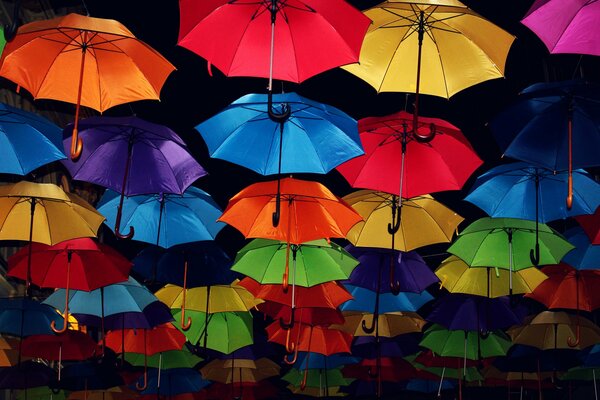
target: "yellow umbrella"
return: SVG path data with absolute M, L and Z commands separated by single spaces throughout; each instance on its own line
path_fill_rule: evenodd
M 532 346 L 542 350 L 555 349 L 575 349 L 579 350 L 600 343 L 600 328 L 587 319 L 579 316 L 573 316 L 563 312 L 544 311 L 534 316 L 528 318 L 523 325 L 510 328 L 507 332 L 511 337 L 513 343 Z M 579 339 L 573 344 L 573 339 L 577 337 Z
M 279 375 L 280 369 L 279 365 L 267 358 L 261 358 L 256 360 L 242 359 L 233 359 L 220 360 L 218 359 L 212 361 L 200 369 L 200 371 L 204 379 L 223 383 L 227 384 L 231 383 L 256 382 L 275 376 Z
M 487 297 L 492 298 L 509 295 L 509 273 L 513 274 L 513 294 L 519 294 L 530 293 L 542 282 L 548 278 L 544 273 L 534 267 L 511 272 L 507 270 L 503 269 L 483 267 L 474 267 L 470 268 L 463 260 L 455 256 L 450 256 L 440 264 L 435 273 L 440 280 L 440 286 L 445 288 L 452 293 L 462 293 Z
M 399 335 L 408 333 L 421 332 L 423 327 L 427 322 L 415 312 L 395 312 L 378 314 L 377 321 L 378 333 L 375 331 L 367 332 L 362 328 L 363 324 L 370 326 L 374 326 L 373 321 L 374 314 L 357 312 L 344 312 L 345 323 L 340 325 L 331 325 L 330 329 L 338 329 L 354 336 L 369 336 L 394 337 Z

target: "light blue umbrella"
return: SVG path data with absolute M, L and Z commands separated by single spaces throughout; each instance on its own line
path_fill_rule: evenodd
M 0 102 L 0 173 L 4 173 L 20 175 L 25 175 L 43 165 L 66 158 L 62 150 L 62 130 L 50 121 L 38 115 L 4 104 Z
M 390 293 L 380 293 L 379 314 L 402 311 L 403 312 L 415 312 L 426 303 L 433 300 L 433 296 L 426 291 L 419 293 L 401 292 L 397 295 Z M 344 286 L 354 298 L 344 303 L 340 306 L 340 310 L 345 311 L 350 311 L 373 312 L 376 299 L 376 292 L 356 286 L 348 284 L 344 284 Z
M 198 188 L 191 186 L 182 194 L 154 194 L 126 197 L 123 206 L 121 224 L 121 231 L 127 230 L 129 226 L 135 226 L 135 240 L 154 244 L 166 248 L 179 244 L 207 240 L 213 240 L 217 234 L 226 224 L 215 221 L 221 216 L 222 211 L 209 194 Z M 115 225 L 120 194 L 107 189 L 98 206 L 98 211 L 107 218 L 106 222 L 110 228 Z
M 478 177 L 465 200 L 476 205 L 492 217 L 514 218 L 547 222 L 583 214 L 593 214 L 600 203 L 600 184 L 594 181 L 588 173 L 581 169 L 573 171 L 573 201 L 572 208 L 568 209 L 565 202 L 565 189 L 567 185 L 568 175 L 566 171 L 559 172 L 522 162 L 518 162 L 496 167 Z
M 581 227 L 575 227 L 565 231 L 565 237 L 575 248 L 566 254 L 562 260 L 564 262 L 579 270 L 587 270 L 600 269 L 600 245 L 595 245 L 591 243 L 589 238 Z
M 195 127 L 206 142 L 211 157 L 226 160 L 253 170 L 263 175 L 295 173 L 314 173 L 325 174 L 345 161 L 364 154 L 358 132 L 357 122 L 347 114 L 333 107 L 307 99 L 295 93 L 273 95 L 273 108 L 278 109 L 287 103 L 291 112 L 289 118 L 283 122 L 274 121 L 268 116 L 267 95 L 257 94 L 248 94 L 235 101 L 218 114 Z

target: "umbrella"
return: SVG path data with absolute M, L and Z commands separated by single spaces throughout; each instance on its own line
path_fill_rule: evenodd
M 40 386 L 33 388 L 22 390 L 17 393 L 16 399 L 19 400 L 66 400 L 67 397 L 64 391 L 58 391 L 54 390 L 47 386 Z
M 593 22 L 597 19 L 600 12 L 600 5 L 595 1 L 579 1 L 566 4 L 558 1 L 548 0 L 535 1 L 521 22 L 535 33 L 542 41 L 552 54 L 566 53 L 585 54 L 600 56 L 600 37 Z
M 598 87 L 581 81 L 564 81 L 560 82 L 534 84 L 522 91 L 517 101 L 495 117 L 490 126 L 495 137 L 505 155 L 545 167 L 555 171 L 568 170 L 568 184 L 567 207 L 571 208 L 573 200 L 572 168 L 592 167 L 600 164 L 598 153 L 594 150 L 600 146 L 600 124 L 598 118 L 600 107 L 600 91 Z
M 373 273 L 374 269 L 382 268 L 380 287 L 382 294 L 391 290 L 390 283 L 388 276 L 391 274 L 390 269 L 394 269 L 393 277 L 395 276 L 398 283 L 400 292 L 408 292 L 421 293 L 425 289 L 434 283 L 439 282 L 439 280 L 422 258 L 416 251 L 403 252 L 386 249 L 376 248 L 355 247 L 351 245 L 347 245 L 346 250 L 357 259 L 360 263 L 352 272 L 348 281 L 352 285 L 365 288 L 376 292 L 378 281 L 376 274 Z
M 436 118 L 421 118 L 419 128 L 431 129 L 435 131 L 435 138 L 425 143 L 407 127 L 411 124 L 414 116 L 404 111 L 398 113 L 382 117 L 369 117 L 360 120 L 358 127 L 362 144 L 365 150 L 365 154 L 352 159 L 339 166 L 338 170 L 353 187 L 376 190 L 402 196 L 399 200 L 439 191 L 461 189 L 468 177 L 483 163 L 458 128 L 447 122 Z
M 359 336 L 355 337 L 352 346 L 352 352 L 353 356 L 374 359 L 383 354 L 389 357 L 404 357 L 419 351 L 418 344 L 421 338 L 421 333 L 409 333 L 389 338 L 385 337 L 365 336 Z
M 485 337 L 481 337 L 479 331 L 448 330 L 439 325 L 435 324 L 426 330 L 420 345 L 431 350 L 436 354 L 440 356 L 457 357 L 464 357 L 464 359 L 479 360 L 483 358 L 496 357 L 506 354 L 511 345 L 511 341 L 502 331 L 498 330 L 491 333 Z
M 592 244 L 600 244 L 600 207 L 598 207 L 595 212 L 591 215 L 580 215 L 575 218 L 579 224 L 583 229 L 589 237 Z
M 382 337 L 392 337 L 409 333 L 420 332 L 426 323 L 418 314 L 410 312 L 397 312 L 382 313 L 377 315 L 377 323 L 372 322 L 375 314 L 360 312 L 344 312 L 345 321 L 343 325 L 332 325 L 331 328 L 339 329 L 354 336 L 372 336 L 379 335 Z M 367 323 L 370 326 L 377 326 L 376 333 L 365 331 L 362 326 L 367 326 Z
M 59 330 L 52 324 L 52 330 L 58 333 L 64 333 L 67 329 L 69 294 L 70 289 L 90 291 L 105 286 L 127 280 L 132 264 L 119 253 L 108 246 L 97 243 L 89 238 L 80 238 L 66 241 L 50 246 L 39 243 L 32 243 L 9 258 L 9 271 L 7 275 L 27 280 L 28 276 L 32 283 L 42 287 L 65 288 L 65 296 L 64 321 L 63 328 Z M 29 271 L 30 262 L 33 266 L 33 270 Z
M 279 375 L 280 369 L 279 365 L 265 357 L 255 360 L 241 359 L 213 360 L 201 368 L 200 371 L 204 379 L 224 383 L 231 383 L 233 387 L 234 383 L 254 382 L 258 382 L 271 377 Z
M 298 173 L 314 173 L 325 174 L 342 163 L 352 158 L 363 154 L 356 121 L 345 113 L 333 107 L 307 99 L 295 93 L 273 95 L 273 103 L 289 106 L 290 114 L 284 124 L 271 119 L 268 114 L 269 109 L 267 95 L 249 94 L 237 100 L 218 114 L 196 126 L 206 143 L 211 157 L 225 160 L 243 166 L 263 175 Z
M 416 133 L 418 129 L 419 93 L 449 98 L 461 90 L 487 80 L 503 77 L 507 55 L 515 37 L 485 19 L 458 1 L 438 0 L 423 3 L 407 0 L 388 0 L 365 11 L 365 15 L 373 21 L 364 39 L 358 64 L 347 65 L 344 69 L 364 80 L 379 92 L 416 92 L 414 117 L 412 131 Z
M 312 369 L 334 369 L 345 365 L 358 363 L 360 359 L 356 357 L 342 354 L 335 354 L 328 356 L 316 353 L 299 352 L 297 363 L 299 369 L 303 369 L 307 368 Z
M 508 269 L 510 273 L 516 271 L 540 264 L 557 264 L 573 247 L 563 237 L 551 228 L 544 224 L 538 224 L 532 221 L 507 218 L 491 218 L 487 217 L 476 220 L 461 232 L 455 242 L 448 248 L 448 252 L 457 256 L 463 260 L 471 267 L 483 266 Z M 509 274 L 509 290 L 512 295 L 512 274 Z M 530 248 L 535 244 L 535 254 Z
M 306 387 L 320 388 L 324 390 L 328 387 L 345 386 L 350 384 L 354 379 L 344 377 L 341 368 L 325 369 L 308 369 L 308 373 L 304 374 L 298 369 L 292 367 L 281 379 L 301 389 L 297 394 L 302 394 L 302 393 Z
M 565 236 L 571 245 L 575 245 L 574 249 L 565 255 L 563 262 L 568 264 L 579 270 L 584 270 L 588 269 L 592 270 L 596 269 L 600 269 L 600 245 L 595 245 L 591 243 L 588 237 L 582 228 L 574 227 L 565 232 Z
M 257 2 L 216 0 L 205 4 L 183 0 L 180 6 L 181 19 L 178 44 L 200 55 L 228 76 L 242 76 L 267 77 L 299 83 L 312 76 L 340 65 L 357 62 L 362 40 L 370 22 L 367 18 L 345 1 L 301 0 L 286 1 L 272 0 Z
M 80 157 L 83 143 L 78 137 L 78 124 L 80 104 L 102 112 L 111 107 L 136 100 L 153 99 L 158 100 L 160 91 L 169 74 L 175 69 L 166 59 L 145 43 L 139 40 L 125 27 L 117 21 L 74 14 L 70 14 L 47 20 L 31 22 L 19 28 L 14 39 L 5 47 L 0 60 L 0 75 L 16 83 L 30 92 L 35 99 L 42 98 L 76 103 L 75 117 L 70 154 L 72 159 Z
M 49 385 L 55 378 L 55 371 L 49 367 L 42 363 L 33 361 L 26 361 L 15 366 L 0 369 L 0 389 L 24 389 Z
M 296 323 L 301 323 L 311 325 L 320 325 L 341 324 L 345 321 L 341 311 L 336 308 L 312 307 L 296 307 L 292 309 L 290 306 L 268 301 L 266 301 L 258 306 L 258 310 L 268 316 L 275 320 L 284 321 L 288 322 L 280 322 L 286 327 Z
M 489 298 L 493 298 L 510 295 L 511 291 L 509 287 L 510 281 L 512 281 L 512 294 L 530 293 L 541 283 L 548 278 L 545 274 L 538 269 L 533 267 L 511 272 L 504 269 L 485 267 L 470 268 L 464 261 L 455 256 L 450 256 L 442 262 L 435 272 L 441 281 L 440 286 L 445 288 L 452 293 L 462 293 L 471 295 L 484 296 Z
M 61 316 L 55 312 L 53 308 L 46 305 L 25 297 L 16 297 L 12 298 L 0 298 L 0 333 L 20 337 L 43 334 L 52 334 L 50 327 L 52 321 L 60 322 Z
M 175 368 L 163 371 L 154 369 L 148 371 L 147 386 L 141 393 L 143 395 L 151 394 L 156 395 L 162 395 L 170 398 L 180 394 L 198 392 L 208 385 L 210 382 L 203 379 L 198 371 L 188 368 Z M 140 378 L 135 386 L 139 386 L 140 382 L 145 378 Z
M 0 161 L 0 172 L 21 175 L 26 175 L 40 166 L 66 158 L 60 147 L 61 135 L 60 129 L 50 121 L 38 115 L 18 109 L 0 102 Z
M 123 385 L 124 381 L 116 369 L 116 359 L 113 353 L 107 350 L 102 357 L 67 365 L 63 369 L 61 382 L 54 386 L 62 389 L 72 391 L 105 390 L 117 386 Z
M 427 290 L 420 293 L 406 292 L 401 292 L 397 295 L 390 293 L 383 293 L 379 294 L 380 300 L 379 299 L 378 313 L 385 313 L 398 311 L 407 312 L 415 312 L 425 304 L 434 299 L 433 297 Z M 343 311 L 371 311 L 376 301 L 377 293 L 373 291 L 349 284 L 344 284 L 346 288 L 354 298 L 341 305 L 340 309 Z
M 0 188 L 0 240 L 19 240 L 42 243 L 52 245 L 70 239 L 82 237 L 95 237 L 100 226 L 104 219 L 94 208 L 82 199 L 75 195 L 66 193 L 59 187 L 53 184 L 45 184 L 22 181 L 17 183 L 5 185 Z M 28 257 L 26 280 L 26 288 L 29 293 L 31 266 L 31 257 Z
M 566 172 L 558 172 L 523 162 L 519 162 L 498 166 L 478 177 L 465 200 L 474 204 L 485 211 L 490 217 L 502 217 L 524 219 L 545 222 L 561 219 L 583 214 L 592 214 L 600 204 L 600 184 L 594 181 L 591 175 L 581 169 L 573 171 L 573 203 L 571 209 L 567 208 L 563 200 L 564 192 L 568 177 Z
M 135 366 L 142 366 L 146 365 L 151 368 L 158 368 L 163 370 L 167 370 L 175 368 L 193 368 L 198 364 L 204 360 L 187 350 L 185 346 L 180 350 L 169 350 L 151 355 L 140 353 L 127 352 L 127 362 Z
M 151 193 L 166 194 L 170 193 L 181 194 L 197 179 L 207 174 L 205 170 L 198 164 L 188 151 L 186 145 L 177 134 L 165 126 L 151 123 L 136 117 L 90 117 L 81 122 L 81 138 L 87 142 L 86 148 L 76 162 L 67 159 L 64 164 L 74 179 L 94 183 L 111 189 L 120 193 L 119 204 L 115 219 L 115 234 L 120 238 L 131 238 L 135 232 L 132 227 L 127 235 L 121 235 L 120 226 L 124 197 Z M 64 140 L 66 148 L 69 139 Z M 162 201 L 154 206 L 161 205 Z
M 436 303 L 433 310 L 426 318 L 426 320 L 432 322 L 442 325 L 450 330 L 464 330 L 471 331 L 488 332 L 500 329 L 504 329 L 514 325 L 520 324 L 525 315 L 518 315 L 515 309 L 509 303 L 509 299 L 505 297 L 492 298 L 479 296 L 474 296 L 457 293 L 455 294 L 450 294 L 440 298 Z M 547 282 L 550 280 L 545 280 L 538 288 Z

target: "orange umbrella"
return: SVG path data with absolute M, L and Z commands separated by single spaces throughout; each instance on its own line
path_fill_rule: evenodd
M 289 244 L 297 244 L 318 239 L 336 237 L 345 237 L 348 231 L 357 223 L 364 219 L 345 202 L 320 183 L 316 182 L 295 179 L 290 177 L 277 181 L 272 181 L 257 183 L 247 187 L 231 198 L 227 207 L 219 220 L 233 226 L 247 237 L 273 239 L 288 242 L 287 250 L 289 253 Z M 289 272 L 288 255 L 286 261 L 283 284 L 286 290 Z
M 176 67 L 149 46 L 135 37 L 127 28 L 117 21 L 90 17 L 77 14 L 70 14 L 52 19 L 32 22 L 20 27 L 14 39 L 6 45 L 0 60 L 0 75 L 27 89 L 36 98 L 59 100 L 76 104 L 75 121 L 71 145 L 71 158 L 76 159 L 81 153 L 82 143 L 77 134 L 80 105 L 92 108 L 100 112 L 117 105 L 137 100 L 152 99 L 158 100 L 160 91 L 167 77 Z

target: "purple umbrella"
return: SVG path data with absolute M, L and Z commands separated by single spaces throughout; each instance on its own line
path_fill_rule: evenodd
M 64 164 L 74 179 L 94 183 L 121 193 L 120 203 L 116 220 L 115 233 L 119 238 L 131 238 L 135 232 L 131 226 L 128 235 L 122 235 L 119 230 L 122 205 L 124 196 L 159 193 L 170 193 L 181 194 L 198 178 L 204 176 L 206 172 L 191 155 L 180 137 L 168 127 L 151 123 L 136 117 L 91 117 L 79 122 L 80 136 L 87 143 L 77 161 L 65 160 Z M 71 139 L 67 136 L 63 142 L 65 148 L 69 148 Z M 65 135 L 72 130 L 72 126 L 66 126 Z
M 367 336 L 355 337 L 352 346 L 352 355 L 361 358 L 374 359 L 378 357 L 378 353 L 386 356 L 384 357 L 404 357 L 418 352 L 420 348 L 418 344 L 422 335 L 411 333 L 397 336 L 392 338 L 382 337 L 377 338 L 373 336 Z M 379 349 L 377 349 L 378 345 L 379 342 Z
M 15 366 L 3 368 L 0 369 L 0 389 L 25 389 L 34 387 L 45 386 L 54 381 L 56 374 L 53 369 L 41 363 L 32 361 L 26 361 Z
M 377 274 L 378 268 L 381 268 L 382 275 L 381 282 L 381 292 L 390 292 L 392 288 L 391 282 L 389 278 L 392 275 L 390 270 L 392 265 L 396 282 L 394 284 L 397 288 L 399 292 L 412 292 L 419 293 L 432 284 L 440 281 L 416 251 L 405 252 L 389 249 L 358 247 L 349 245 L 345 248 L 349 253 L 361 262 L 352 272 L 349 279 L 350 283 L 356 286 L 366 288 L 372 291 L 377 291 Z
M 489 332 L 498 329 L 504 329 L 514 325 L 519 325 L 526 314 L 526 311 L 520 312 L 518 308 L 511 307 L 508 297 L 491 298 L 461 294 L 449 294 L 438 300 L 433 310 L 425 320 L 437 323 L 445 327 L 450 330 L 459 330 Z

